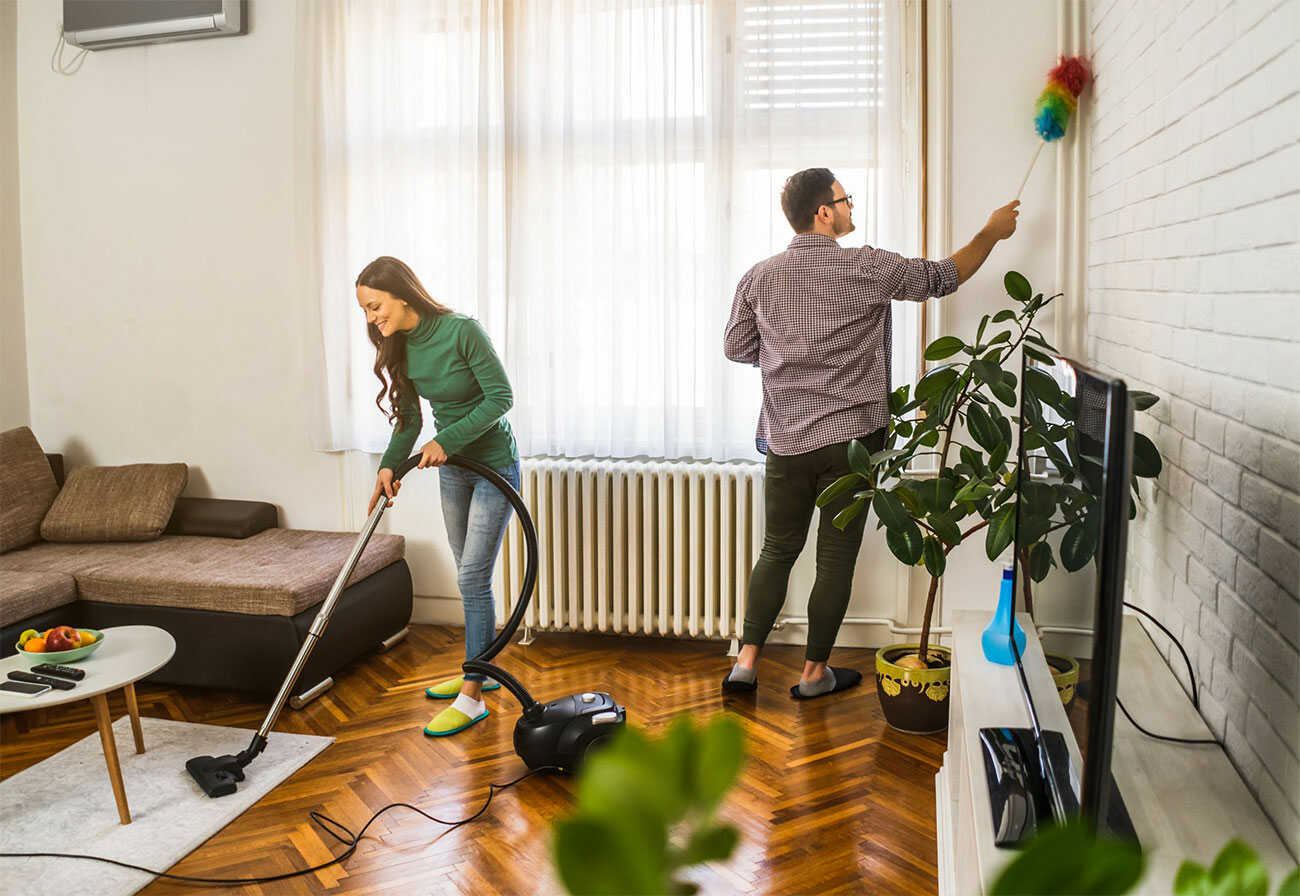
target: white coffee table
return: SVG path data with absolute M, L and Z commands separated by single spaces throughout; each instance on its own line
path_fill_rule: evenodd
M 145 752 L 134 683 L 160 668 L 170 660 L 175 651 L 175 641 L 168 632 L 154 626 L 133 625 L 103 629 L 104 643 L 86 659 L 69 664 L 85 670 L 86 676 L 71 690 L 54 689 L 34 698 L 0 692 L 0 714 L 46 708 L 90 698 L 95 713 L 109 775 L 122 824 L 129 824 L 131 820 L 109 714 L 107 694 L 120 688 L 124 691 L 137 753 Z M 25 655 L 17 654 L 0 661 L 0 680 L 7 680 L 8 672 L 16 670 L 29 671 L 34 664 Z

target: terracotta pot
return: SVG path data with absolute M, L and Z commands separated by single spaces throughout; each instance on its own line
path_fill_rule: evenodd
M 951 651 L 946 647 L 931 644 L 928 652 L 931 661 L 940 660 L 944 666 L 926 669 L 911 669 L 898 666 L 893 661 L 919 649 L 919 643 L 886 646 L 876 652 L 876 677 L 877 691 L 886 720 L 891 727 L 907 733 L 926 734 L 942 731 L 948 726 L 949 692 L 951 673 Z
M 1062 655 L 1046 654 L 1045 659 L 1052 672 L 1055 685 L 1059 696 L 1064 707 L 1068 711 L 1074 701 L 1079 677 L 1080 666 L 1076 659 Z

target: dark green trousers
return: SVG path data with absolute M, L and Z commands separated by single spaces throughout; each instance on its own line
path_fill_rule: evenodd
M 750 578 L 742 644 L 763 645 L 785 601 L 790 572 L 805 544 L 817 496 L 834 481 L 849 472 L 847 441 L 802 454 L 781 456 L 771 452 L 766 455 L 765 480 L 765 541 Z M 851 491 L 821 510 L 816 547 L 816 579 L 808 601 L 809 626 L 806 659 L 814 663 L 828 660 L 849 601 L 853 576 L 868 513 L 863 511 L 843 532 L 832 524 L 835 515 L 853 500 Z M 883 449 L 886 434 L 883 428 L 860 440 L 873 453 Z

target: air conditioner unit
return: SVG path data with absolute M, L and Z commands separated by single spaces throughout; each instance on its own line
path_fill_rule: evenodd
M 141 44 L 238 35 L 247 33 L 247 0 L 63 0 L 63 35 L 67 43 L 91 50 Z

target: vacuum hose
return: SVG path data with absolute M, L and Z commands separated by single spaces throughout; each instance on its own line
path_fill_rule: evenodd
M 539 553 L 536 530 L 530 514 L 522 498 L 509 482 L 496 471 L 479 461 L 453 454 L 447 456 L 447 464 L 474 472 L 494 485 L 512 505 L 523 529 L 526 553 L 526 565 L 523 583 L 512 614 L 495 638 L 481 653 L 465 662 L 462 667 L 464 672 L 486 675 L 501 683 L 520 703 L 525 712 L 537 703 L 520 682 L 508 673 L 491 663 L 516 633 L 530 602 L 537 578 Z M 394 470 L 393 481 L 397 482 L 420 462 L 421 455 L 412 455 Z

